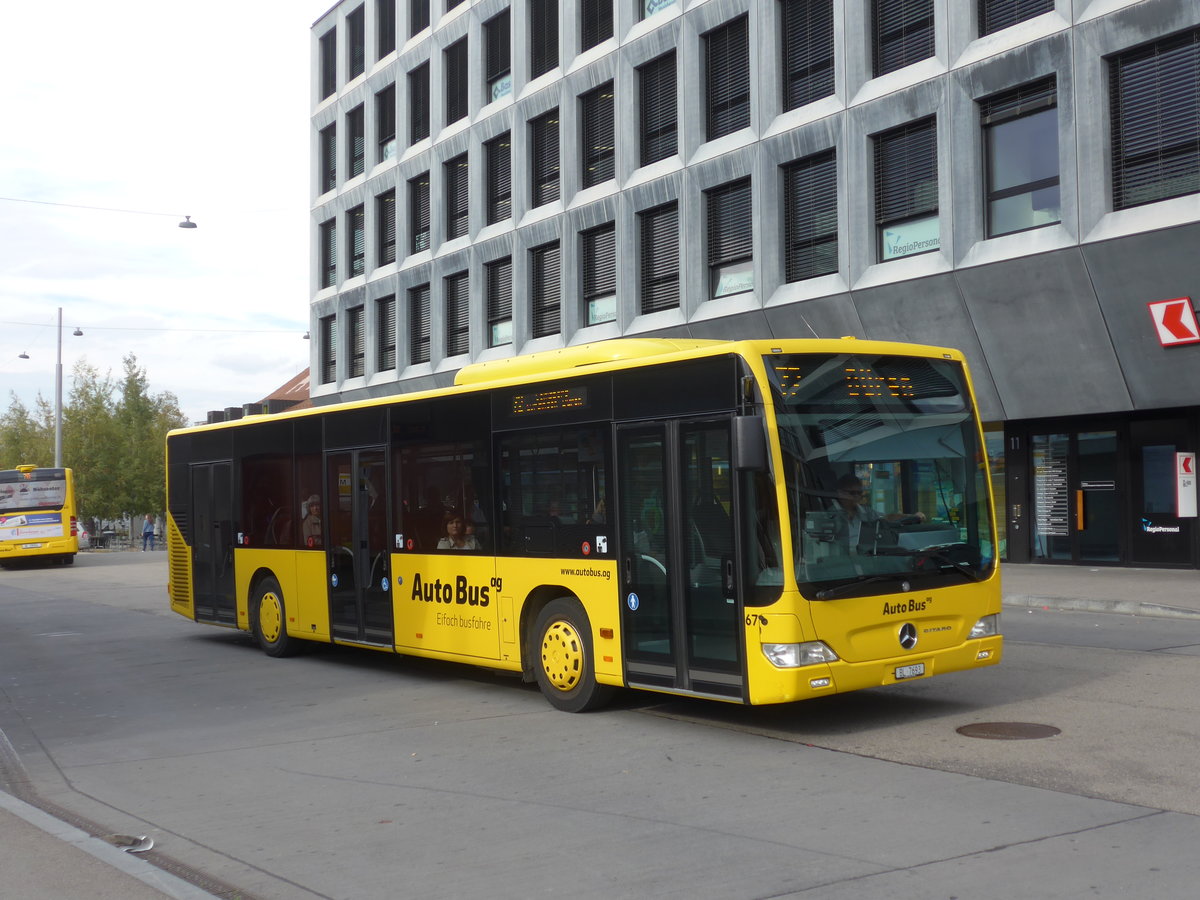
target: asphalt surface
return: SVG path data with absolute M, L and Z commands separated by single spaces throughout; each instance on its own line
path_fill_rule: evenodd
M 0 790 L 0 898 L 18 898 L 66 900 L 85 898 L 133 900 L 167 897 L 192 900 L 214 896 L 116 846 L 122 838 L 110 836 L 108 841 L 88 834 Z M 1009 612 L 1023 609 L 1077 610 L 1172 618 L 1200 618 L 1200 576 L 1193 570 L 1089 568 L 1080 566 L 1010 565 L 1003 568 L 1004 602 Z M 904 886 L 873 885 L 867 879 L 854 882 L 857 897 L 905 895 Z M 19 761 L 4 735 L 0 732 L 0 763 L 19 771 Z M 1021 851 L 1011 848 L 1003 854 L 1009 864 L 1020 865 Z M 999 882 L 1012 877 L 1006 872 L 998 855 L 996 877 Z M 1153 828 L 1152 819 L 1147 817 L 1144 828 Z M 1071 841 L 1064 839 L 1066 851 Z

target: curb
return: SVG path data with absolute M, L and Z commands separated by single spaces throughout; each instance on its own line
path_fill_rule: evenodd
M 1069 611 L 1083 611 L 1113 613 L 1140 616 L 1185 619 L 1200 619 L 1200 610 L 1197 610 L 1131 600 L 1106 600 L 1071 597 L 1048 597 L 1029 595 L 1006 595 L 1002 602 L 1004 607 L 1049 609 Z
M 0 808 L 55 838 L 86 852 L 91 856 L 175 900 L 213 900 L 214 896 L 168 872 L 56 818 L 0 789 Z

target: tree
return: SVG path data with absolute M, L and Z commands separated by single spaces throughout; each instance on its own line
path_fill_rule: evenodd
M 137 366 L 135 355 L 124 357 L 124 377 L 118 384 L 109 373 L 103 376 L 83 359 L 73 369 L 73 386 L 63 409 L 63 464 L 75 471 L 78 508 L 89 516 L 110 520 L 165 510 L 165 433 L 187 424 L 174 395 L 168 392 L 151 394 L 146 372 Z M 0 468 L 11 468 L 24 463 L 53 466 L 54 424 L 53 407 L 39 395 L 32 414 L 14 394 L 8 410 L 0 418 Z
M 73 369 L 73 387 L 64 411 L 63 442 L 64 464 L 75 470 L 78 507 L 90 516 L 106 519 L 118 519 L 125 511 L 119 499 L 118 476 L 120 465 L 114 398 L 115 384 L 110 375 L 100 376 L 98 371 L 84 360 L 79 360 Z
M 131 354 L 123 358 L 124 374 L 114 418 L 121 438 L 117 443 L 124 448 L 120 469 L 120 496 L 123 510 L 132 514 L 144 511 L 165 510 L 165 438 L 167 431 L 187 424 L 174 395 L 168 392 L 151 396 L 145 371 L 137 367 L 135 355 Z
M 10 469 L 23 464 L 29 464 L 47 467 L 54 464 L 53 409 L 38 395 L 35 413 L 31 414 L 29 410 L 14 394 L 10 394 L 10 407 L 0 418 L 0 468 Z

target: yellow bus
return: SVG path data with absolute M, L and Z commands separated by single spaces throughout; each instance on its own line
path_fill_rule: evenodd
M 599 707 L 621 686 L 749 704 L 781 703 L 992 665 L 1001 659 L 999 572 L 986 455 L 964 358 L 954 349 L 847 340 L 726 341 L 623 339 L 468 365 L 447 388 L 172 431 L 167 438 L 169 589 L 172 610 L 192 620 L 252 632 L 267 655 L 287 656 L 311 640 L 511 670 L 538 684 L 552 705 L 572 712 Z
M 0 566 L 6 567 L 21 560 L 46 559 L 67 565 L 73 564 L 79 545 L 73 473 L 70 468 L 41 468 L 31 465 L 23 465 L 11 470 L 0 470 Z

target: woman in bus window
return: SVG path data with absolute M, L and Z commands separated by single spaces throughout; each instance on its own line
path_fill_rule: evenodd
M 450 512 L 445 515 L 444 519 L 446 535 L 440 539 L 437 545 L 437 549 L 470 550 L 479 550 L 479 545 L 474 535 L 466 533 L 462 516 L 456 513 Z

